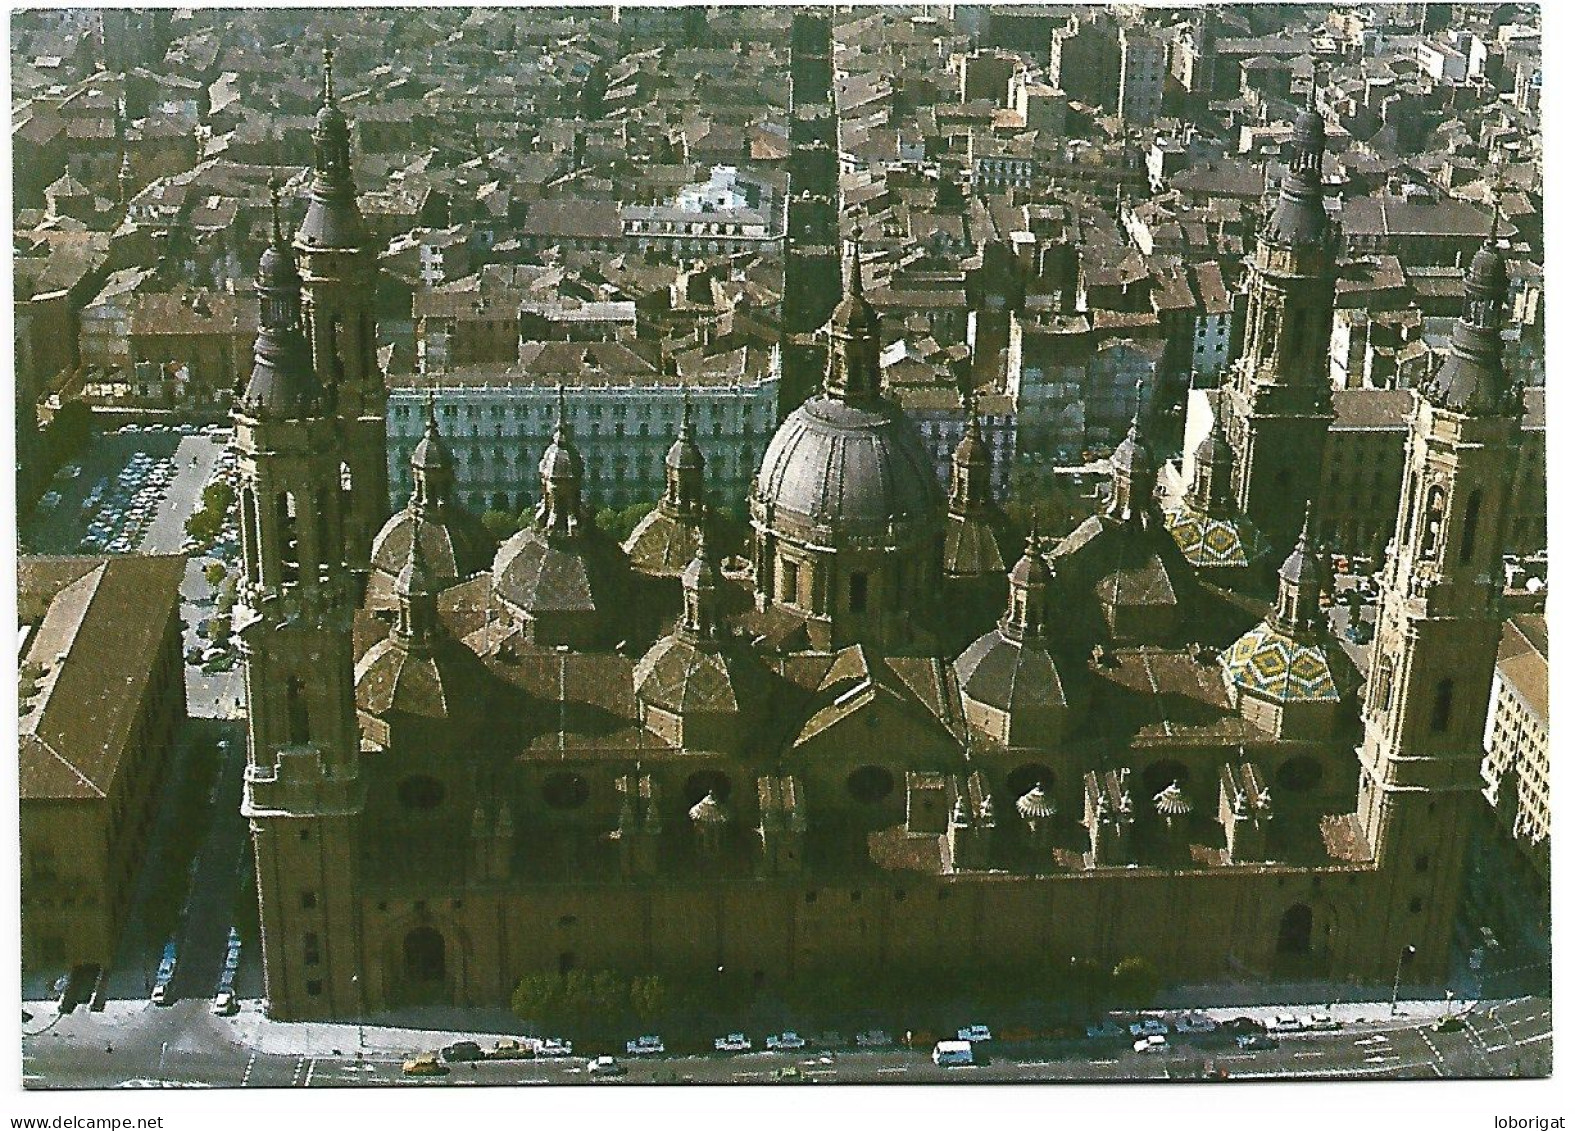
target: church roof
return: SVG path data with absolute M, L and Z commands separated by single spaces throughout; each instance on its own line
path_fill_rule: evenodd
M 1164 520 L 1166 528 L 1187 562 L 1196 569 L 1221 569 L 1246 567 L 1261 559 L 1271 548 L 1253 523 L 1244 515 L 1214 517 L 1182 504 L 1164 511 Z
M 1219 659 L 1226 679 L 1245 692 L 1280 702 L 1337 702 L 1356 684 L 1355 672 L 1344 652 L 1334 642 L 1324 639 L 1313 641 L 1298 640 L 1264 623 L 1250 630 L 1235 642 Z

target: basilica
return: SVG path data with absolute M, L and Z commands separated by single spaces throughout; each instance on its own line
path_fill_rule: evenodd
M 255 854 L 269 1014 L 285 1019 L 342 1018 L 413 1004 L 503 1006 L 523 973 L 581 968 L 644 973 L 732 969 L 762 988 L 829 968 L 923 970 L 959 963 L 1030 964 L 1046 955 L 1149 959 L 1167 980 L 1256 977 L 1387 981 L 1413 946 L 1407 979 L 1438 979 L 1447 968 L 1467 839 L 1481 805 L 1477 770 L 1500 623 L 1502 526 L 1522 402 L 1503 374 L 1504 262 L 1492 241 L 1472 261 L 1449 362 L 1413 400 L 1403 491 L 1379 582 L 1376 639 L 1360 648 L 1329 626 L 1331 581 L 1311 482 L 1330 419 L 1327 364 L 1337 244 L 1322 198 L 1323 122 L 1309 109 L 1296 124 L 1294 165 L 1250 263 L 1246 354 L 1218 392 L 1192 401 L 1191 451 L 1158 452 L 1141 413 L 1113 456 L 1102 508 L 1063 539 L 1009 529 L 993 497 L 989 445 L 972 419 L 942 484 L 913 424 L 882 386 L 880 317 L 864 296 L 858 241 L 847 256 L 843 294 L 820 334 L 827 356 L 821 389 L 781 421 L 753 479 L 743 535 L 707 509 L 705 447 L 687 419 L 666 457 L 666 489 L 652 514 L 620 545 L 592 522 L 584 464 L 564 415 L 539 458 L 540 500 L 531 522 L 499 546 L 454 497 L 454 462 L 433 412 L 413 456 L 409 502 L 387 515 L 385 397 L 370 308 L 377 268 L 351 181 L 348 131 L 329 68 L 317 120 L 308 212 L 292 241 L 278 222 L 257 271 L 261 318 L 251 379 L 235 411 L 245 575 L 236 612 L 251 704 L 244 802 Z

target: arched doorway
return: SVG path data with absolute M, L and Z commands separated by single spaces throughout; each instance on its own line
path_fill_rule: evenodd
M 1279 925 L 1276 947 L 1277 954 L 1289 956 L 1304 956 L 1310 953 L 1312 933 L 1313 917 L 1311 909 L 1308 905 L 1299 903 L 1290 907 L 1282 914 Z
M 446 997 L 447 964 L 446 945 L 443 935 L 432 927 L 424 926 L 409 930 L 403 941 L 403 968 L 406 996 L 410 1002 L 423 1004 L 443 1001 Z

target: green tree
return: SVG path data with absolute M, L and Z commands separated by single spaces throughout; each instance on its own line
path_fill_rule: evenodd
M 495 539 L 502 542 L 522 528 L 521 517 L 502 510 L 490 509 L 485 511 L 481 517 L 482 524 Z
M 627 539 L 637 524 L 655 507 L 654 503 L 642 502 L 620 509 L 605 507 L 597 511 L 594 517 L 597 526 L 617 541 L 621 542 Z
M 224 479 L 216 479 L 205 486 L 200 497 L 203 509 L 217 512 L 221 517 L 231 506 L 235 500 L 234 488 Z
M 649 1024 L 661 1018 L 664 1014 L 668 1004 L 668 988 L 666 982 L 658 975 L 632 978 L 629 988 L 630 1005 L 637 1018 L 644 1024 Z
M 551 1027 L 561 1024 L 564 998 L 561 975 L 550 973 L 529 973 L 521 977 L 511 998 L 511 1008 L 514 1014 L 523 1021 L 541 1027 Z
M 1146 1008 L 1151 1004 L 1161 985 L 1160 974 L 1152 962 L 1142 956 L 1132 956 L 1120 960 L 1111 971 L 1109 991 L 1116 1004 L 1132 1008 Z
M 203 571 L 203 575 L 210 587 L 216 588 L 221 585 L 226 576 L 226 570 L 222 563 L 215 561 L 210 561 Z

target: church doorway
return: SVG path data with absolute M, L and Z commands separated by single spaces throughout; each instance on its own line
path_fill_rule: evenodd
M 406 934 L 403 943 L 404 998 L 411 1004 L 432 1004 L 447 1000 L 447 966 L 446 945 L 443 935 L 433 927 L 417 927 Z
M 1285 911 L 1280 920 L 1276 950 L 1280 955 L 1307 955 L 1311 948 L 1312 920 L 1312 910 L 1305 904 L 1296 904 Z

